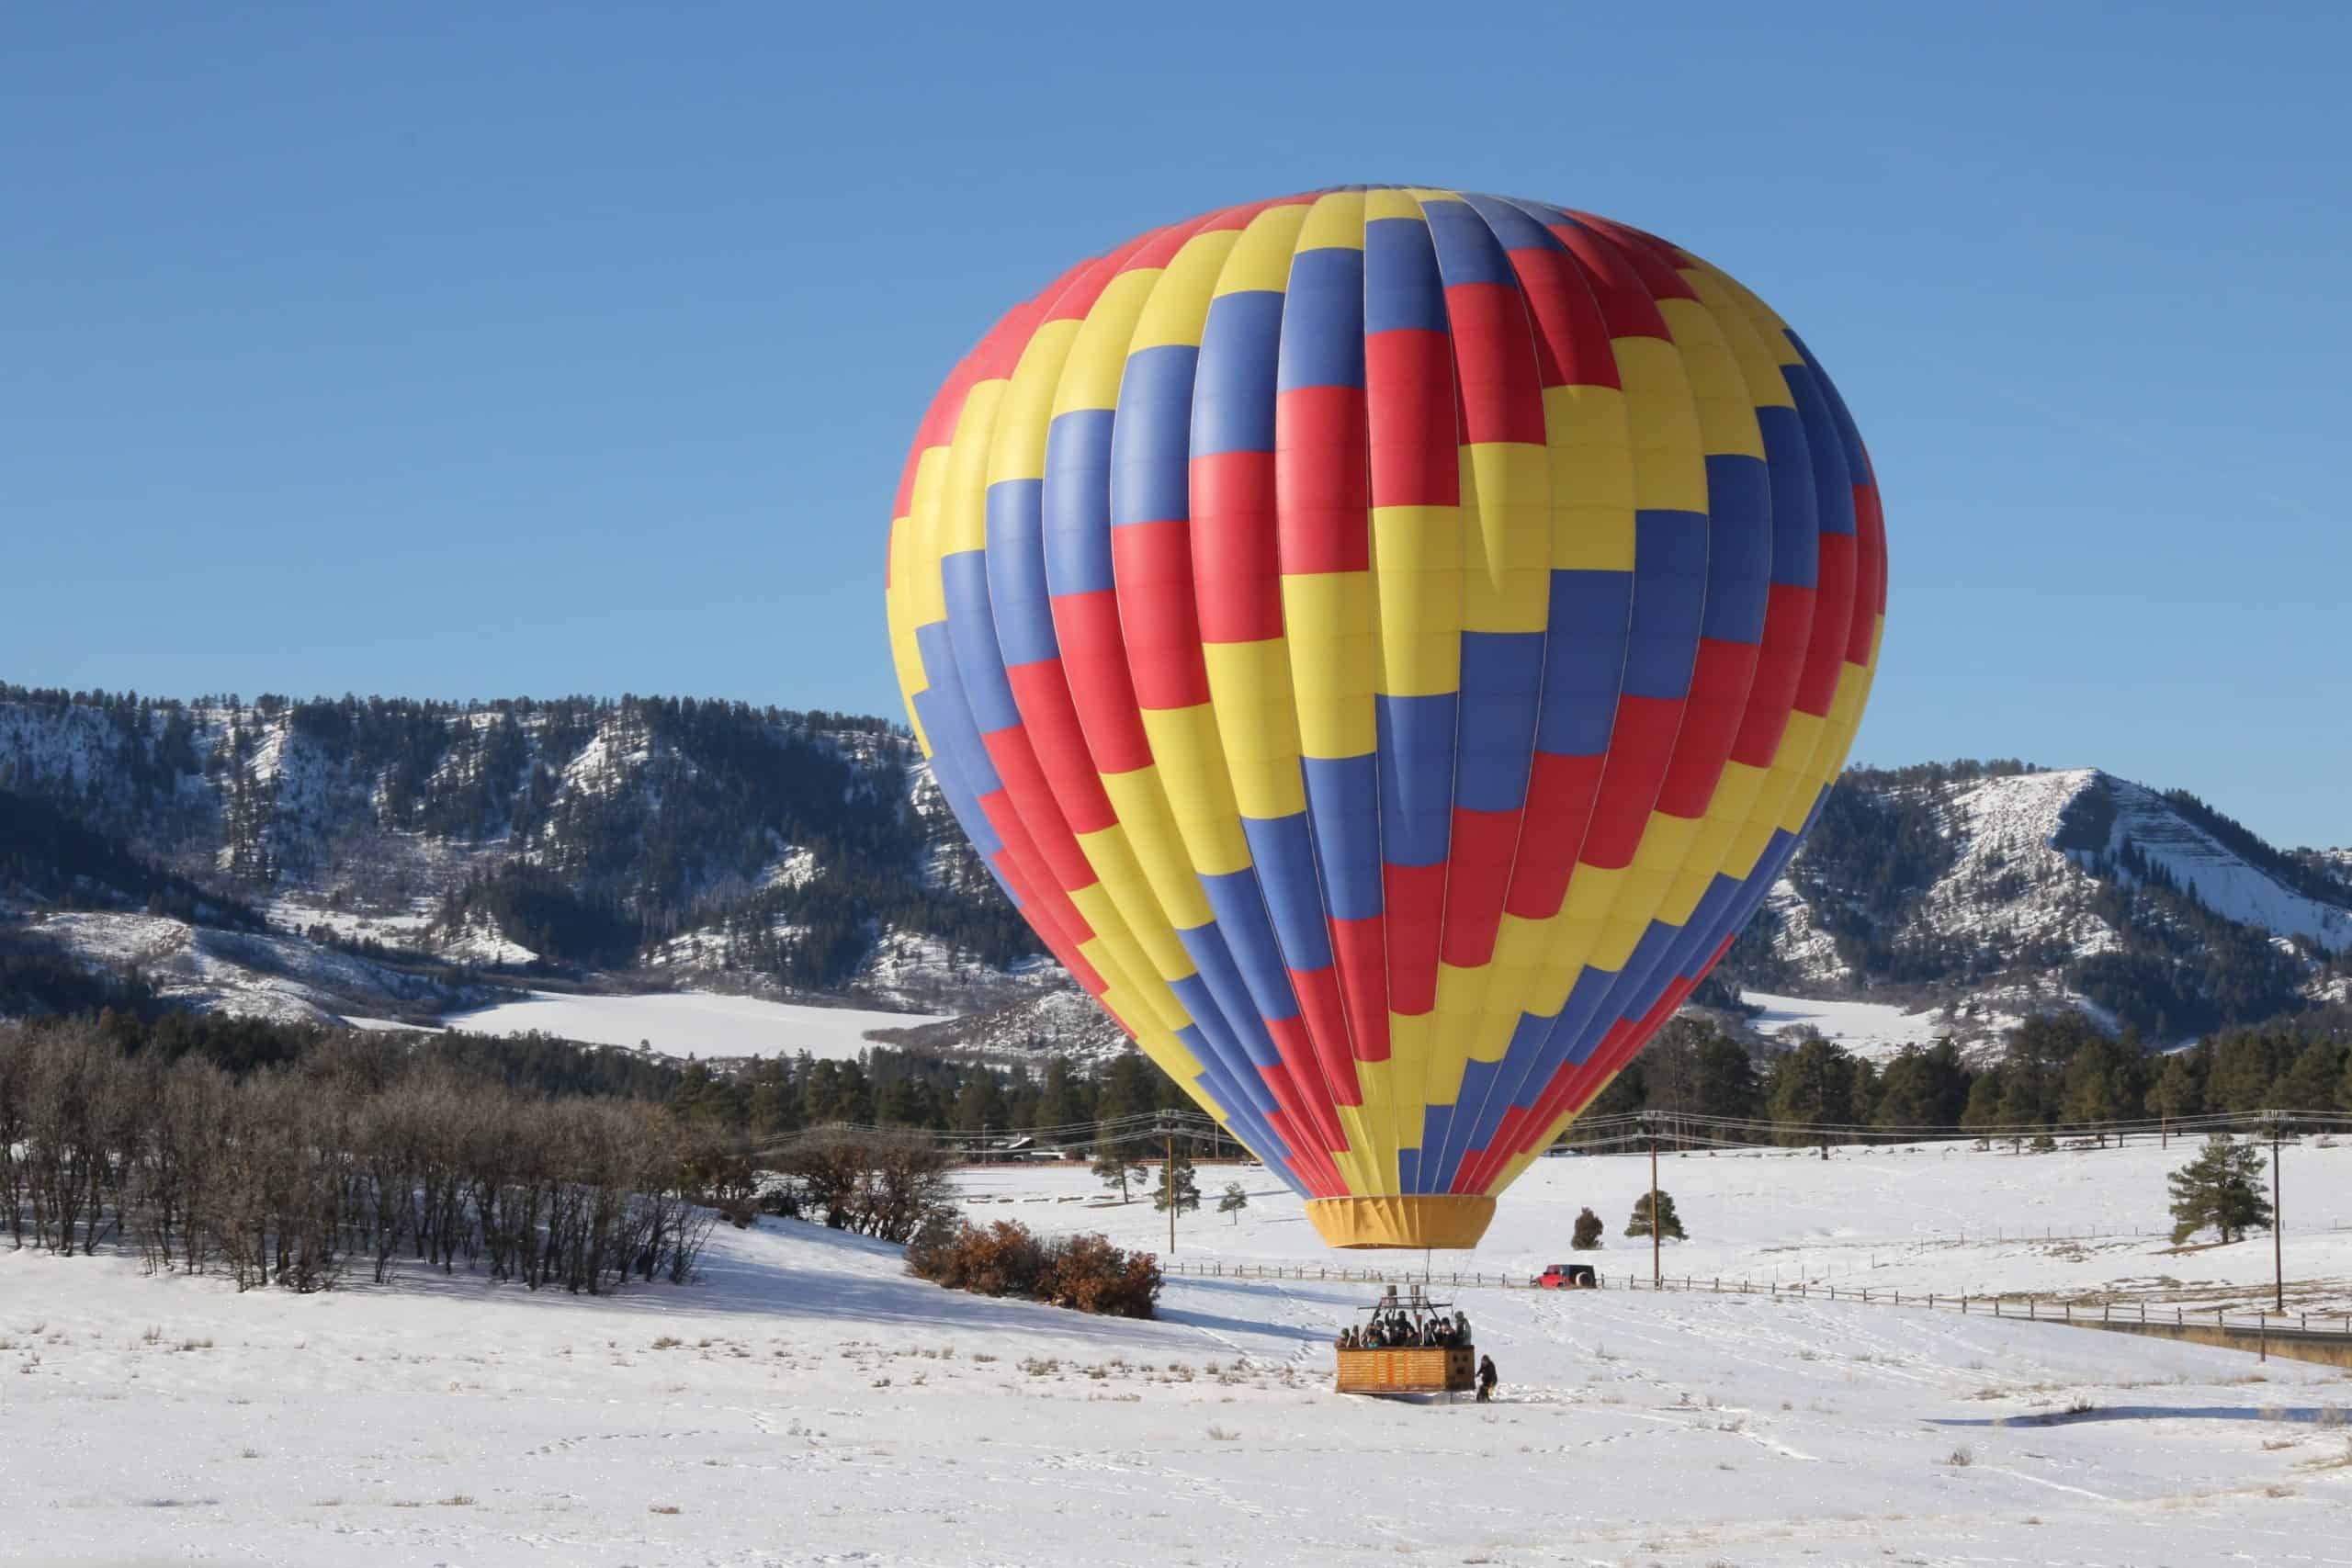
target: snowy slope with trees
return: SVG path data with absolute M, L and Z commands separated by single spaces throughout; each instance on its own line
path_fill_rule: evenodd
M 1805 846 L 1724 966 L 1725 980 L 1759 990 L 1937 1008 L 1962 1039 L 1992 1043 L 2022 1015 L 2069 1006 L 2167 1043 L 2227 1022 L 2259 1021 L 2327 998 L 2352 964 L 2352 888 L 2317 852 L 2281 852 L 2189 795 L 2160 793 L 2094 770 L 2041 771 L 2010 762 L 1849 771 L 1832 795 Z
M 381 700 L 89 698 L 0 688 L 0 808 L 14 815 L 0 875 L 0 960 L 117 976 L 127 948 L 178 952 L 155 981 L 170 1000 L 279 1016 L 415 1018 L 483 999 L 476 987 L 551 971 L 625 989 L 715 990 L 954 1018 L 909 1040 L 922 1049 L 1005 1056 L 1039 1049 L 1091 1060 L 1122 1048 L 1119 1033 L 1042 953 L 964 841 L 909 737 L 879 720 L 667 698 L 435 705 Z M 2202 802 L 2089 771 L 1958 763 L 1849 773 L 1835 788 L 1806 846 L 1700 1000 L 1728 1010 L 1736 987 L 1804 1004 L 1882 1009 L 1842 1015 L 1849 1043 L 1886 1055 L 1928 1027 L 1988 1055 L 2021 1017 L 2068 1007 L 2158 1044 L 2352 997 L 2352 852 L 2275 849 Z M 217 928 L 307 943 L 315 955 L 200 936 Z M 104 978 L 57 986 L 53 1007 L 107 999 Z M 7 911 L 86 913 L 90 919 L 40 927 Z M 186 931 L 154 936 L 131 917 L 176 919 Z
M 81 908 L 200 916 L 192 900 L 209 891 L 288 935 L 354 954 L 475 970 L 651 971 L 667 986 L 705 984 L 780 997 L 854 995 L 886 1007 L 932 1013 L 1000 1005 L 1062 983 L 954 827 L 910 739 L 878 720 L 668 699 L 466 705 L 218 697 L 184 704 L 0 688 L 0 796 L 92 840 L 55 846 L 23 866 L 0 863 L 0 908 Z M 71 960 L 103 966 L 111 950 L 69 926 L 48 934 Z M 224 985 L 211 1001 L 243 1008 L 270 987 Z M 363 1010 L 382 999 L 361 991 L 347 998 Z

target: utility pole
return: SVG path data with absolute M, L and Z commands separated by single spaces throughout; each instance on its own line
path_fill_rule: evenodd
M 1653 1242 L 1653 1290 L 1659 1288 L 1662 1282 L 1662 1272 L 1657 1169 L 1658 1139 L 1653 1125 L 1649 1136 L 1651 1211 L 1648 1222 Z
M 2277 1113 L 2269 1117 L 2272 1138 L 2273 1171 L 2274 1296 L 2275 1310 L 2283 1317 L 2283 1204 L 2280 1179 L 2280 1143 L 2281 1126 Z
M 1167 1134 L 1163 1182 L 1168 1207 L 1170 1230 L 1169 1249 L 1171 1257 L 1176 1247 L 1177 1193 L 1173 1180 L 1173 1147 L 1174 1134 L 1171 1128 Z

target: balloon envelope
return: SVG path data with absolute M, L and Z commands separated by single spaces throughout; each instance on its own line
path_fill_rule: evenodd
M 1072 269 L 1010 311 L 953 371 L 921 423 L 893 507 L 887 592 L 894 658 L 915 730 L 956 818 L 1043 942 L 1154 1060 L 1302 1194 L 1324 1238 L 1338 1246 L 1472 1246 L 1500 1192 L 1653 1035 L 1728 946 L 1792 854 L 1853 738 L 1874 668 L 1886 587 L 1883 528 L 1868 457 L 1836 390 L 1798 336 L 1736 280 L 1671 244 L 1624 225 L 1544 203 L 1377 186 L 1233 207 L 1151 231 Z

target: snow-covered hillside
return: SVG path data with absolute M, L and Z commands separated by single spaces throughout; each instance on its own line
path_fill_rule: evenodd
M 347 959 L 498 971 L 548 964 L 605 983 L 738 994 L 791 1005 L 825 1001 L 922 1016 L 919 1048 L 1008 1057 L 1041 1048 L 1091 1060 L 1123 1049 L 1120 1034 L 1028 936 L 967 846 L 908 736 L 871 719 L 658 699 L 455 707 L 398 703 L 91 703 L 19 692 L 0 703 L 0 788 L 30 793 L 213 895 L 254 906 L 284 939 L 318 938 L 318 953 L 219 942 L 166 974 L 168 994 L 194 1004 L 294 1016 L 311 1007 L 412 1017 L 424 997 L 345 967 Z M 2201 804 L 2089 769 L 2040 771 L 1964 764 L 1849 773 L 1721 977 L 1769 999 L 1763 1039 L 1807 1021 L 1868 1053 L 1950 1033 L 1975 1056 L 1991 1056 L 2021 1017 L 2069 1007 L 2164 1044 L 2308 1005 L 2352 999 L 2352 852 L 2277 852 Z M 114 897 L 85 879 L 75 898 L 0 892 L 0 908 L 202 916 L 185 883 Z M 57 927 L 74 962 L 107 963 L 115 937 Z M 334 970 L 323 989 L 298 977 Z
M 1756 989 L 1853 1000 L 1878 994 L 1906 1008 L 1935 1005 L 1964 1041 L 1990 1046 L 2021 1015 L 2059 1007 L 2083 1008 L 2109 1024 L 2139 1021 L 2149 1032 L 2181 1035 L 2180 1020 L 2167 1032 L 2106 988 L 2092 996 L 2084 976 L 2141 976 L 2150 954 L 2183 976 L 2163 1011 L 2196 1013 L 2199 962 L 2244 964 L 2217 949 L 2215 933 L 2233 928 L 2273 940 L 2277 973 L 2262 977 L 2278 1010 L 2328 996 L 2337 961 L 2352 956 L 2352 884 L 2297 872 L 2293 862 L 2239 830 L 2242 850 L 2223 840 L 2229 823 L 2196 805 L 2092 769 L 1997 773 L 1964 768 L 1850 773 L 1838 786 L 1850 808 L 1827 814 L 1772 895 L 1763 916 L 1770 969 Z
M 1155 1322 L 1111 1320 L 945 1292 L 906 1277 L 896 1248 L 788 1221 L 716 1236 L 701 1284 L 587 1299 L 424 1274 L 308 1297 L 141 1272 L 135 1258 L 0 1254 L 0 1385 L 13 1559 L 85 1567 L 167 1561 L 357 1563 L 802 1565 L 1497 1563 L 2068 1565 L 2331 1562 L 2352 1502 L 2351 1380 L 2329 1368 L 2041 1324 L 1782 1297 L 1465 1291 L 1456 1295 L 1503 1379 L 1495 1404 L 1372 1402 L 1332 1393 L 1329 1337 L 1373 1293 L 1336 1282 L 1173 1279 Z M 1774 1200 L 1739 1202 L 1679 1167 L 1675 1190 L 1697 1226 L 1740 1230 L 1759 1250 L 1804 1239 L 1868 1186 L 1804 1187 L 1844 1164 L 1795 1161 Z M 1175 1257 L 1311 1255 L 1296 1206 L 1261 1191 L 1238 1223 L 1188 1215 Z M 1156 1216 L 988 1191 L 978 1213 L 1148 1237 Z M 1993 1254 L 1946 1252 L 1941 1289 L 1960 1288 Z M 1944 1167 L 2050 1170 L 2078 1155 Z M 1951 1193 L 1957 1209 L 1994 1190 L 1972 1179 Z
M 60 912 L 37 918 L 28 928 L 41 941 L 87 966 L 137 973 L 162 999 L 201 1011 L 219 1011 L 288 1023 L 334 1023 L 350 1014 L 425 1021 L 474 994 L 475 989 L 322 947 L 298 938 L 212 929 L 165 917 L 114 912 Z
M 0 698 L 0 786 L 47 801 L 133 855 L 256 908 L 286 937 L 488 970 L 550 962 L 575 969 L 657 968 L 666 985 L 700 983 L 780 998 L 816 992 L 931 1015 L 990 1008 L 1067 986 L 1057 966 L 1037 959 L 1021 929 L 956 831 L 910 738 L 874 720 L 651 699 L 458 707 L 395 703 L 67 701 L 55 693 Z M 226 1008 L 282 1011 L 267 976 L 232 976 L 227 953 L 209 968 L 174 976 L 175 996 Z M 83 878 L 76 907 L 107 908 L 108 888 Z M 0 886 L 0 908 L 41 908 Z M 139 909 L 142 896 L 117 889 L 114 908 Z M 99 960 L 105 944 L 81 942 L 73 955 Z M 892 899 L 892 884 L 924 890 L 921 899 Z
M 1079 1065 L 1100 1065 L 1132 1048 L 1124 1032 L 1088 996 L 1071 987 L 1048 990 L 1016 1002 L 927 1024 L 904 1024 L 877 1032 L 876 1038 L 903 1049 L 923 1054 L 967 1055 L 1001 1062 L 1032 1060 L 1040 1055 L 1061 1055 Z

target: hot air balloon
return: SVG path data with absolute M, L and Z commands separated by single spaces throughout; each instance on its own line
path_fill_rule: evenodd
M 1803 341 L 1740 283 L 1675 245 L 1622 223 L 1544 203 L 1417 187 L 1368 186 L 1238 206 L 1152 231 L 1071 269 L 1007 313 L 953 370 L 921 422 L 894 502 L 886 590 L 893 655 L 915 732 L 957 821 L 1044 943 L 1158 1065 L 1297 1190 L 1334 1247 L 1472 1247 L 1503 1190 L 1648 1041 L 1727 948 L 1796 849 L 1849 750 L 1874 671 L 1886 587 L 1883 520 L 1869 460 L 1840 398 Z

